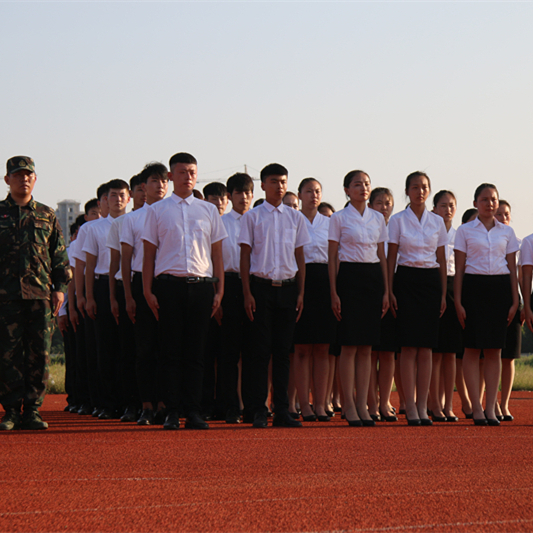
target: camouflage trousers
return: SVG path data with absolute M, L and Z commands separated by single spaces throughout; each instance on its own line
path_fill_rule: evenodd
M 46 384 L 48 380 L 52 329 L 52 314 L 49 300 L 13 300 L 0 302 L 0 403 L 5 407 L 40 406 L 44 400 Z

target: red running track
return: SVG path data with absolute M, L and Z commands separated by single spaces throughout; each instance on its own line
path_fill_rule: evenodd
M 256 431 L 252 427 L 213 422 L 209 431 L 165 431 L 160 427 L 140 427 L 115 421 L 99 421 L 91 417 L 62 413 L 65 396 L 48 396 L 41 412 L 51 427 L 45 432 L 14 431 L 0 433 L 0 532 L 98 531 L 141 532 L 192 531 L 241 532 L 291 531 L 418 532 L 484 532 L 533 531 L 533 393 L 514 392 L 510 406 L 516 420 L 497 427 L 474 427 L 471 420 L 438 424 L 431 427 L 408 427 L 403 416 L 398 423 L 380 423 L 374 428 L 350 428 L 338 416 L 329 423 L 307 423 L 303 429 L 270 428 Z

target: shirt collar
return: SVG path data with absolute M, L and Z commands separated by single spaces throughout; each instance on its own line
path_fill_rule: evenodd
M 191 191 L 191 194 L 185 198 L 182 198 L 173 192 L 170 196 L 173 200 L 174 201 L 178 204 L 185 202 L 189 205 L 191 205 L 195 198 L 193 193 Z
M 427 208 L 425 208 L 423 213 L 421 219 L 419 220 L 416 214 L 412 210 L 410 204 L 406 209 L 407 211 L 409 216 L 414 220 L 422 225 L 424 224 L 429 215 L 428 214 Z
M 476 217 L 472 223 L 474 227 L 477 227 L 482 226 L 486 231 L 486 229 L 482 222 L 480 221 L 478 217 Z M 506 225 L 500 222 L 495 218 L 494 217 L 495 226 L 494 227 L 504 226 Z
M 8 194 L 5 201 L 9 207 L 18 207 L 18 206 L 10 194 Z M 36 208 L 36 202 L 32 195 L 30 202 L 25 206 L 23 207 L 27 207 L 31 210 L 34 211 Z
M 287 207 L 282 203 L 278 206 L 276 207 L 271 204 L 267 201 L 265 200 L 262 205 L 270 212 L 272 212 L 277 209 L 281 214 L 285 210 L 283 209 Z
M 351 213 L 354 215 L 356 215 L 364 219 L 367 212 L 368 207 L 366 205 L 362 214 L 355 208 L 351 202 L 350 202 L 347 207 L 349 210 L 351 207 Z
M 238 213 L 237 213 L 233 208 L 229 213 L 232 218 L 236 220 L 238 220 L 244 216 Z

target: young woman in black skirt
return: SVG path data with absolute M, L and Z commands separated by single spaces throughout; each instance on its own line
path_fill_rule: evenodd
M 374 426 L 375 422 L 368 413 L 367 402 L 370 375 L 372 346 L 380 343 L 380 323 L 389 306 L 387 280 L 387 269 L 384 246 L 388 236 L 384 216 L 366 206 L 371 190 L 370 177 L 364 172 L 356 170 L 348 173 L 344 179 L 344 190 L 350 200 L 348 206 L 331 216 L 329 234 L 329 272 L 332 309 L 338 321 L 337 341 L 341 348 L 339 368 L 343 393 L 343 408 L 346 419 L 351 426 Z M 356 400 L 354 404 L 354 373 L 356 388 Z
M 520 357 L 521 351 L 522 324 L 521 311 L 520 306 L 511 323 L 508 327 L 507 331 L 505 348 L 502 349 L 501 357 L 502 361 L 501 380 L 501 406 L 496 402 L 495 409 L 498 420 L 503 421 L 512 421 L 514 418 L 510 412 L 509 407 L 509 402 L 515 375 L 515 365 L 514 360 Z M 510 225 L 511 219 L 511 206 L 506 200 L 500 199 L 498 209 L 494 217 L 500 222 L 505 225 Z M 519 266 L 518 273 L 518 277 L 519 283 L 521 278 Z M 520 245 L 520 239 L 517 239 Z M 517 263 L 521 263 L 518 259 Z
M 368 398 L 368 409 L 372 418 L 376 420 L 392 422 L 398 420 L 390 402 L 390 398 L 395 371 L 395 353 L 397 349 L 396 341 L 395 320 L 390 308 L 381 321 L 380 341 L 379 345 L 373 346 L 371 360 L 371 375 Z M 384 187 L 379 187 L 372 190 L 369 201 L 368 206 L 382 214 L 387 225 L 394 208 L 394 199 L 391 191 Z M 386 255 L 388 242 L 384 244 Z
M 389 227 L 388 268 L 391 306 L 397 317 L 398 344 L 401 348 L 401 359 L 400 368 L 405 399 L 406 417 L 410 425 L 431 425 L 427 410 L 427 400 L 431 376 L 432 358 L 432 349 L 438 346 L 439 319 L 446 307 L 446 261 L 444 248 L 448 241 L 446 229 L 442 218 L 426 209 L 425 203 L 429 196 L 431 189 L 429 177 L 423 172 L 414 172 L 407 177 L 405 190 L 410 202 L 407 208 L 390 218 Z M 398 266 L 395 274 L 396 262 Z
M 295 350 L 294 357 L 294 374 L 303 421 L 329 421 L 330 417 L 326 413 L 326 397 L 329 374 L 329 345 L 334 340 L 335 318 L 329 304 L 328 249 L 329 218 L 317 212 L 322 196 L 321 184 L 315 178 L 305 178 L 299 185 L 298 196 L 301 201 L 301 211 L 305 217 L 311 243 L 304 246 L 306 269 L 304 305 L 301 317 L 296 325 L 294 337 Z M 310 373 L 311 367 L 313 378 L 313 410 L 309 403 Z
M 456 314 L 453 296 L 453 287 L 455 271 L 454 250 L 454 243 L 456 231 L 451 225 L 457 209 L 457 204 L 455 196 L 452 191 L 440 190 L 433 198 L 433 212 L 443 218 L 448 236 L 448 242 L 445 248 L 447 268 L 447 280 L 446 309 L 439 322 L 439 340 L 438 347 L 433 351 L 432 362 L 432 376 L 430 388 L 429 406 L 434 422 L 457 422 L 458 418 L 453 411 L 453 397 L 456 372 L 456 353 L 462 352 L 462 329 Z
M 505 346 L 507 327 L 513 319 L 517 311 L 519 302 L 518 295 L 516 256 L 519 246 L 512 228 L 497 221 L 495 215 L 499 205 L 498 192 L 494 185 L 485 183 L 477 188 L 474 195 L 474 205 L 478 210 L 478 218 L 458 228 L 455 241 L 455 254 L 456 270 L 454 295 L 458 319 L 464 329 L 464 342 L 463 371 L 472 406 L 475 425 L 499 425 L 495 412 L 501 368 L 501 351 Z M 479 397 L 479 361 L 481 349 L 484 355 L 484 371 L 486 391 L 485 413 Z

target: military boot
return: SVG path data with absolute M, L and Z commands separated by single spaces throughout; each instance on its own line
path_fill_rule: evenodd
M 0 430 L 8 430 L 19 429 L 20 425 L 20 413 L 18 409 L 14 408 L 6 408 L 6 411 L 0 423 Z
M 23 413 L 21 425 L 21 429 L 30 430 L 40 430 L 48 428 L 48 424 L 44 421 L 42 419 L 37 407 L 33 407 L 29 408 L 25 408 Z

